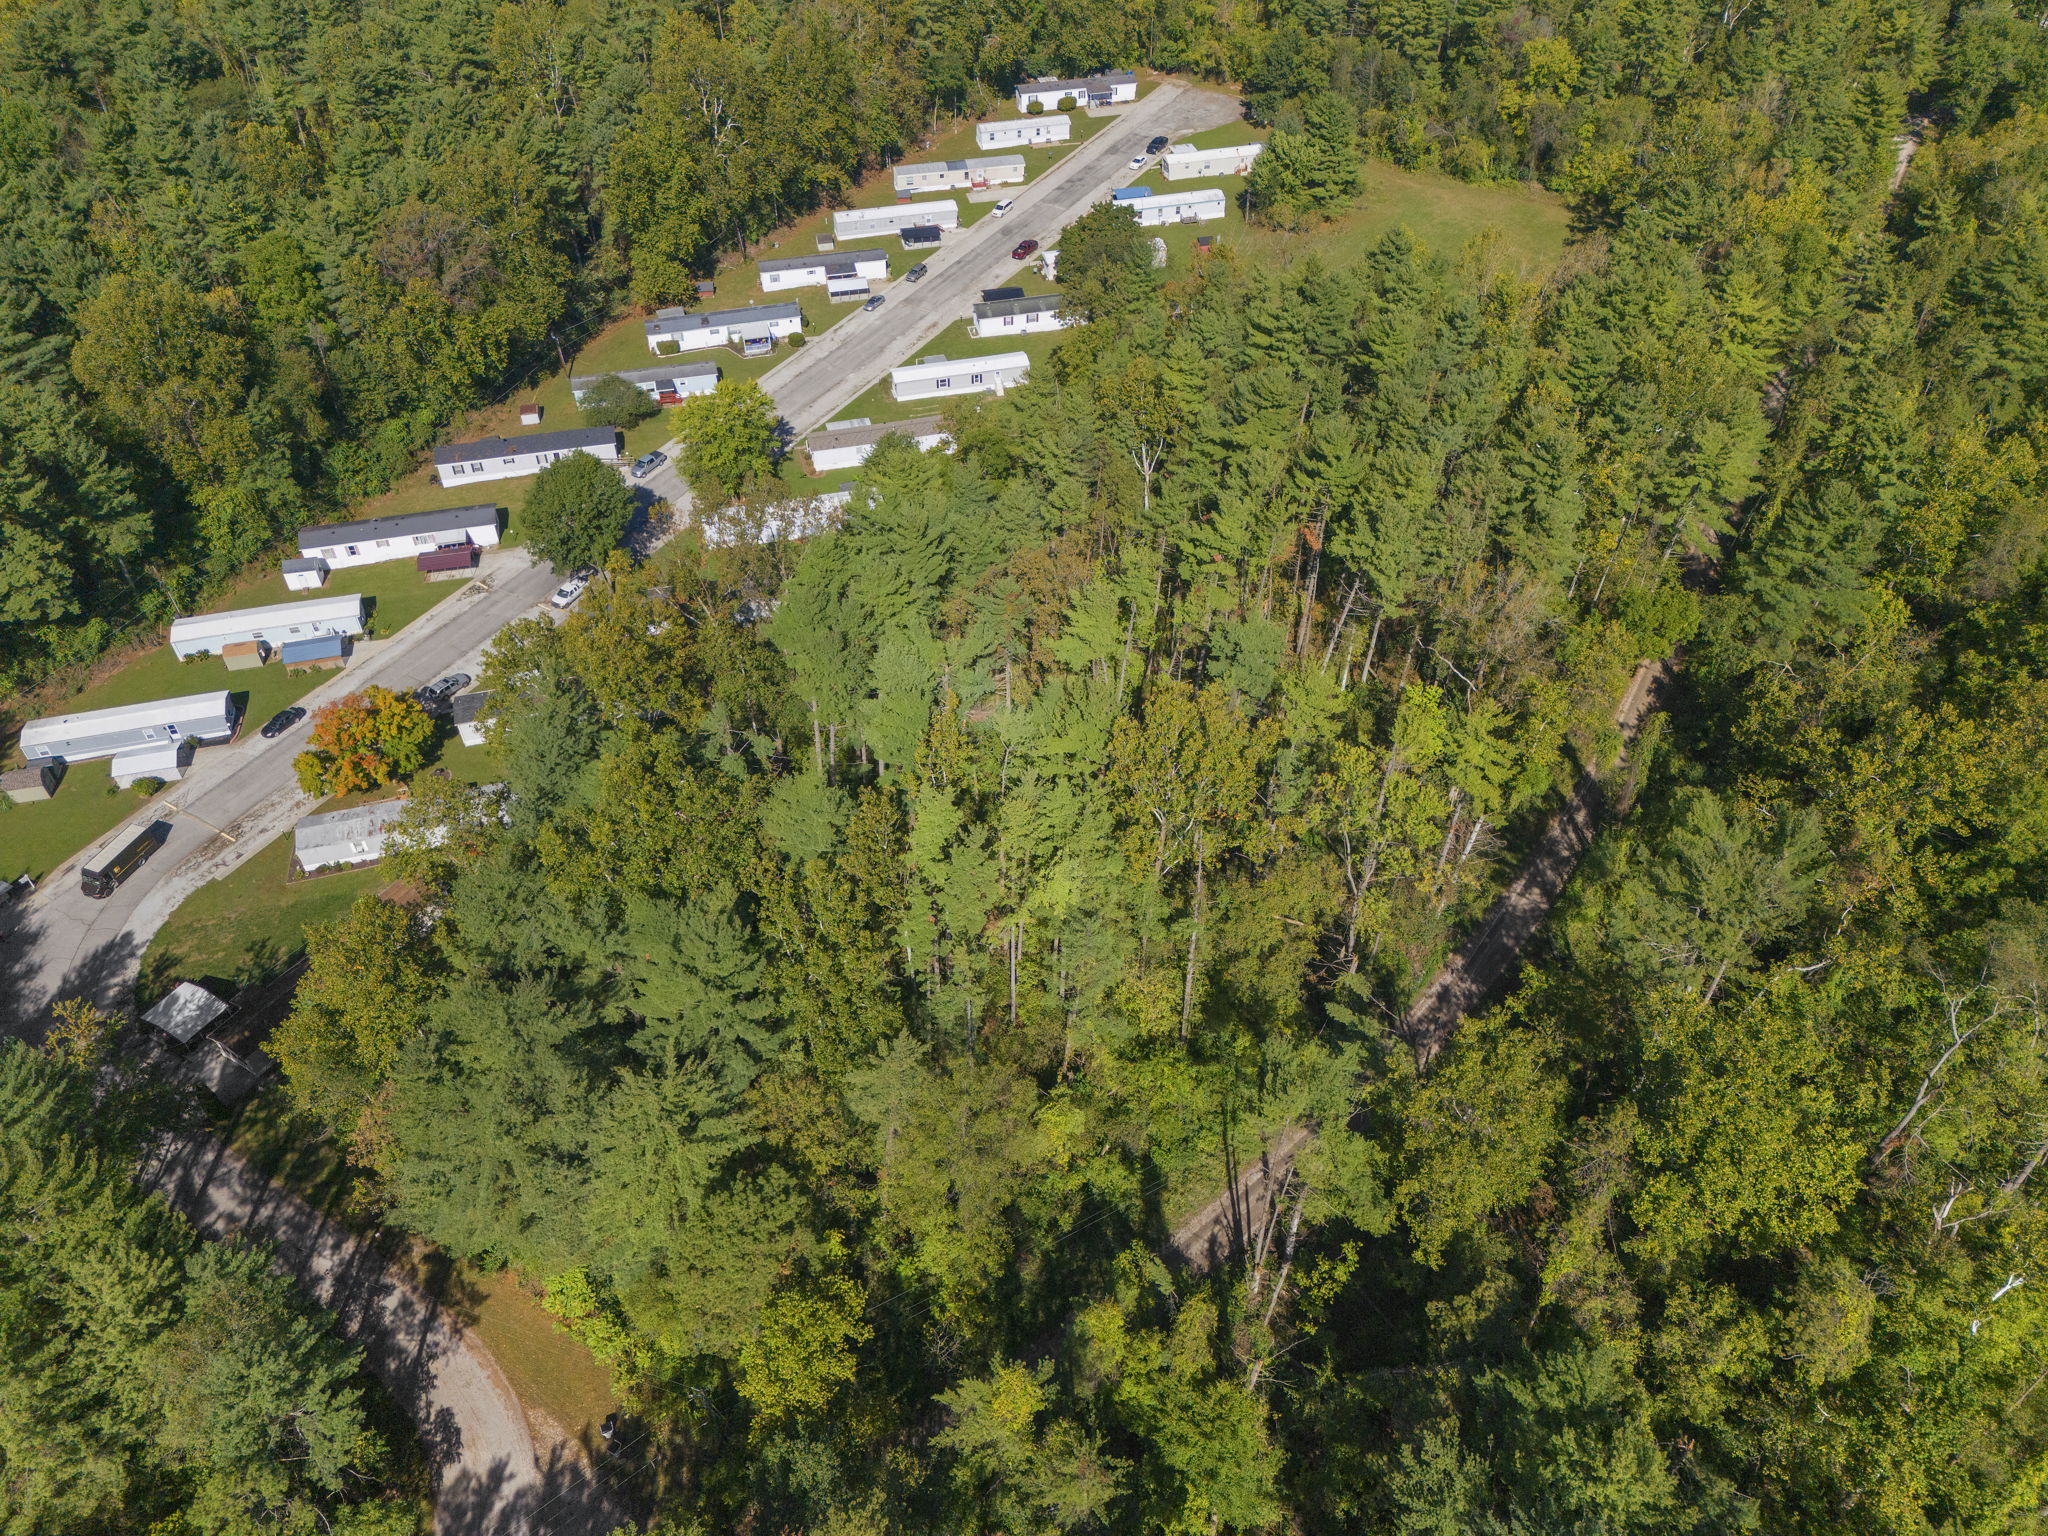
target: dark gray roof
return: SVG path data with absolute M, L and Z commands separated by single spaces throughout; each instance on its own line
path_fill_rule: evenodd
M 939 243 L 942 237 L 942 230 L 936 225 L 918 225 L 904 228 L 900 233 L 903 244 Z
M 346 638 L 337 634 L 284 642 L 279 652 L 280 661 L 287 664 L 347 655 Z
M 935 415 L 890 422 L 874 423 L 862 426 L 814 431 L 805 438 L 805 448 L 812 452 L 877 443 L 887 435 L 898 434 L 915 438 L 942 431 L 944 418 Z
M 478 690 L 457 695 L 451 702 L 451 720 L 456 725 L 472 723 L 485 711 L 492 696 L 492 690 Z
M 655 319 L 646 323 L 647 332 L 669 334 L 753 322 L 766 322 L 783 319 L 801 319 L 801 304 L 791 302 L 766 305 L 754 305 L 699 313 L 677 308 L 658 310 Z
M 861 260 L 887 260 L 887 252 L 870 248 L 844 251 L 822 252 L 804 256 L 763 260 L 757 266 L 762 273 L 778 271 L 803 270 L 823 265 L 827 266 L 837 263 L 851 264 Z
M 571 380 L 572 392 L 586 390 L 607 377 L 616 377 L 635 385 L 706 376 L 716 377 L 720 371 L 718 364 L 709 362 L 678 362 L 667 365 L 641 369 L 615 370 L 604 374 L 573 376 Z
M 282 561 L 282 570 L 286 573 L 293 573 L 305 571 L 320 571 L 328 568 L 327 561 L 319 557 L 293 557 Z
M 1048 295 L 1019 296 L 988 302 L 979 302 L 973 305 L 973 314 L 976 319 L 984 319 L 1030 315 L 1058 311 L 1063 300 L 1057 293 Z
M 616 448 L 618 437 L 616 429 L 608 427 L 581 427 L 559 431 L 527 434 L 511 438 L 497 437 L 440 446 L 434 450 L 434 461 L 437 465 L 461 462 L 467 460 L 602 447 Z
M 1106 71 L 1095 75 L 1077 78 L 1032 80 L 1020 82 L 1018 89 L 1039 92 L 1058 89 L 1065 90 L 1081 90 L 1089 87 L 1128 83 L 1135 83 L 1136 77 L 1133 71 Z
M 312 526 L 301 530 L 297 541 L 302 551 L 345 544 L 466 530 L 497 519 L 496 504 L 473 504 L 452 508 L 342 523 Z

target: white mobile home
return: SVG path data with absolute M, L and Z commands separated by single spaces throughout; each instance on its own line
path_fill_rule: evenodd
M 1135 101 L 1137 96 L 1137 78 L 1131 71 L 1118 71 L 1071 79 L 1046 78 L 1020 83 L 1015 89 L 1015 100 L 1018 111 L 1029 111 L 1034 102 L 1046 111 L 1065 110 L 1071 106 L 1101 107 Z
M 1036 295 L 1005 298 L 975 303 L 972 307 L 971 334 L 977 338 L 1012 335 L 1058 330 L 1076 322 L 1061 314 L 1062 298 L 1058 295 Z
M 33 720 L 23 725 L 17 746 L 29 764 L 55 760 L 74 762 L 111 757 L 167 743 L 225 740 L 235 733 L 236 717 L 230 694 L 221 691 Z
M 893 369 L 890 375 L 892 397 L 904 400 L 988 392 L 1000 393 L 1022 381 L 1029 372 L 1030 359 L 1024 352 L 1006 352 L 961 359 L 931 358 Z
M 365 629 L 364 600 L 360 594 L 343 594 L 299 602 L 187 617 L 173 622 L 168 639 L 173 652 L 182 659 L 201 654 L 219 654 L 226 646 L 261 641 L 274 650 L 291 641 L 317 637 L 362 635 Z
M 1067 116 L 1055 113 L 1037 117 L 978 124 L 976 128 L 976 146 L 984 150 L 1068 142 L 1071 134 L 1071 122 Z
M 835 240 L 842 241 L 873 238 L 899 234 L 905 229 L 915 226 L 930 226 L 945 230 L 957 228 L 960 221 L 956 202 L 949 198 L 883 207 L 839 210 L 833 213 Z
M 761 287 L 766 291 L 779 291 L 808 286 L 825 286 L 831 294 L 856 291 L 865 292 L 871 283 L 886 280 L 888 273 L 888 256 L 884 250 L 870 248 L 846 251 L 819 252 L 811 255 L 765 260 L 758 263 Z
M 1168 151 L 1160 160 L 1162 177 L 1169 182 L 1207 177 L 1246 175 L 1265 146 L 1256 142 L 1232 146 L 1204 149 L 1184 147 Z
M 495 546 L 500 540 L 497 505 L 491 503 L 309 527 L 298 534 L 299 561 L 286 561 L 287 583 L 291 585 L 295 567 L 305 570 L 305 562 L 321 562 L 335 569 L 406 559 L 451 546 Z
M 294 856 L 301 869 L 308 872 L 331 866 L 347 866 L 372 862 L 383 857 L 387 832 L 403 812 L 407 801 L 394 799 L 304 817 L 295 824 L 293 836 Z
M 605 378 L 615 377 L 635 386 L 662 405 L 676 404 L 693 395 L 711 393 L 720 378 L 720 369 L 716 363 L 683 364 L 645 369 L 620 370 L 610 374 L 571 377 L 572 398 L 580 405 L 588 392 Z
M 700 312 L 679 308 L 663 309 L 643 325 L 649 349 L 658 355 L 734 345 L 746 356 L 762 355 L 772 350 L 775 340 L 800 333 L 804 328 L 800 304 L 791 302 Z
M 941 418 L 933 416 L 873 424 L 865 420 L 831 424 L 825 429 L 808 434 L 804 445 L 816 474 L 855 468 L 865 462 L 883 438 L 892 434 L 908 436 L 922 452 L 951 444 L 950 435 L 943 430 Z
M 994 185 L 1021 183 L 1026 180 L 1026 164 L 1023 155 L 1005 154 L 936 162 L 897 165 L 893 171 L 894 186 L 899 195 L 958 189 L 979 189 Z
M 616 462 L 620 456 L 618 432 L 612 427 L 585 427 L 553 432 L 526 434 L 511 438 L 496 437 L 438 447 L 433 456 L 441 486 L 452 488 L 481 481 L 531 476 L 574 453 L 585 453 L 607 462 Z
M 1141 226 L 1151 226 L 1219 220 L 1226 216 L 1228 203 L 1225 193 L 1219 188 L 1200 188 L 1120 199 L 1117 205 L 1131 210 Z

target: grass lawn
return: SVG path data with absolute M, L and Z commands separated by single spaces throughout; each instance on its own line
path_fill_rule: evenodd
M 152 941 L 141 962 L 145 974 L 170 980 L 211 977 L 241 985 L 268 975 L 303 952 L 306 927 L 338 919 L 358 897 L 387 885 L 391 876 L 374 866 L 293 881 L 286 878 L 292 859 L 292 836 L 282 835 L 231 874 L 204 886 L 184 901 Z
M 333 675 L 322 670 L 288 674 L 276 661 L 258 669 L 230 672 L 218 657 L 181 662 L 165 643 L 139 655 L 79 693 L 47 706 L 45 713 L 71 713 L 224 689 L 235 695 L 248 730 L 256 727 Z M 105 760 L 73 765 L 52 800 L 25 805 L 0 805 L 0 880 L 25 872 L 39 879 L 128 819 L 139 820 L 144 803 L 133 791 L 114 790 Z M 389 637 L 464 585 L 460 582 L 428 582 L 406 561 L 337 571 L 321 593 L 290 592 L 274 570 L 253 578 L 223 596 L 209 612 L 358 592 L 368 597 L 370 632 L 374 637 Z
M 1023 351 L 1036 362 L 1042 360 L 1067 331 L 1044 332 L 1004 339 L 991 338 L 976 339 L 969 334 L 969 321 L 963 318 L 950 326 L 918 353 L 916 357 L 939 356 L 963 360 L 1002 352 Z M 835 420 L 865 417 L 876 423 L 943 413 L 949 404 L 960 396 L 944 396 L 898 401 L 891 396 L 889 381 L 886 377 L 835 415 Z M 847 475 L 825 477 L 835 484 Z
M 508 1271 L 488 1271 L 376 1229 L 350 1202 L 355 1177 L 326 1128 L 294 1111 L 281 1087 L 273 1082 L 223 1117 L 227 1140 L 259 1169 L 324 1213 L 372 1239 L 482 1340 L 526 1409 L 546 1422 L 538 1427 L 594 1443 L 600 1421 L 615 1405 L 608 1371 L 541 1306 L 537 1295 Z

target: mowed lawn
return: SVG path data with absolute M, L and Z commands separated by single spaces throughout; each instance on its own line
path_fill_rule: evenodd
M 138 655 L 75 695 L 37 708 L 38 715 L 66 714 L 221 690 L 235 694 L 245 730 L 252 730 L 332 676 L 324 670 L 287 674 L 276 660 L 260 668 L 231 672 L 216 656 L 181 662 L 165 643 Z M 0 799 L 0 880 L 26 873 L 39 879 L 128 820 L 139 820 L 146 802 L 133 791 L 115 789 L 105 760 L 73 764 L 51 800 L 16 806 Z M 327 587 L 313 592 L 291 592 L 274 571 L 243 583 L 210 605 L 207 612 L 356 593 L 366 595 L 370 637 L 387 638 L 463 587 L 464 582 L 428 582 L 406 560 L 336 572 Z M 19 761 L 10 739 L 5 764 Z

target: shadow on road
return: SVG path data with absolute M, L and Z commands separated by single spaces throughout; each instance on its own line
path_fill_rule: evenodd
M 30 1043 L 39 1043 L 51 1019 L 50 1008 L 56 1002 L 81 996 L 107 1012 L 124 1012 L 132 999 L 132 984 L 142 946 L 124 934 L 88 952 L 70 967 L 46 995 L 39 974 L 29 959 L 46 923 L 57 920 L 44 911 L 20 922 L 0 945 L 0 1031 Z

